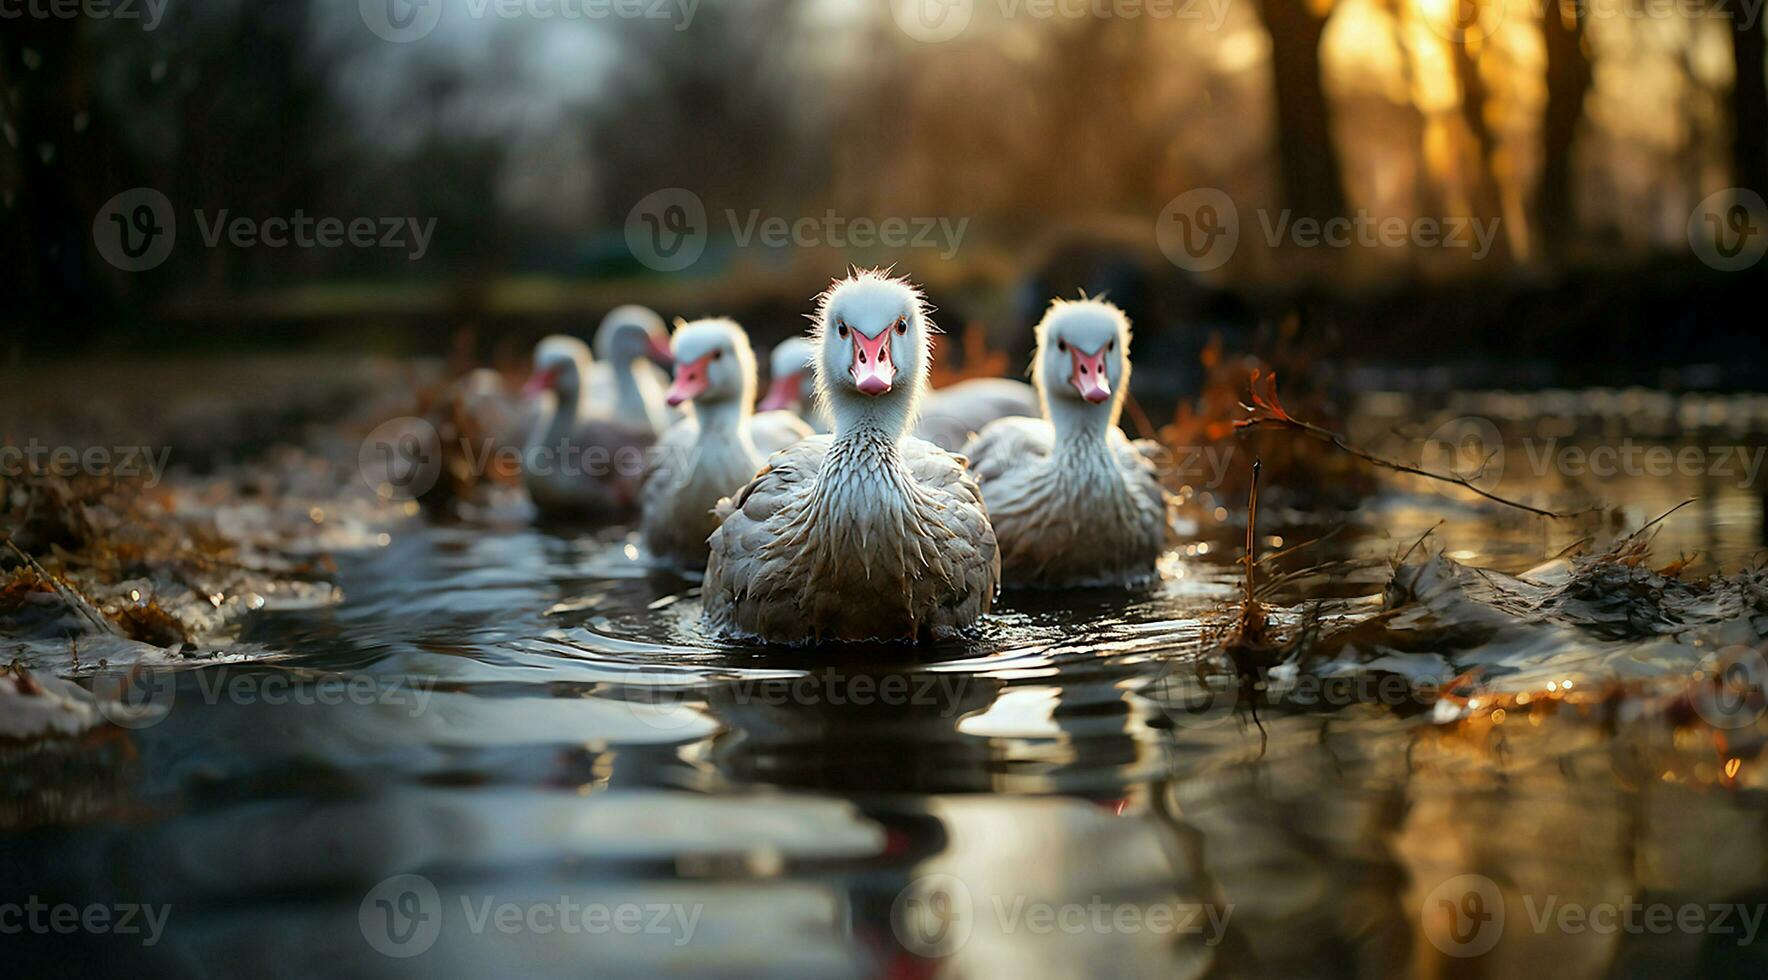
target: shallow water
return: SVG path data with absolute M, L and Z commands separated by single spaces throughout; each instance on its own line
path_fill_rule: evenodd
M 1762 975 L 1768 939 L 1740 931 L 1768 902 L 1768 836 L 1758 760 L 1720 779 L 1727 754 L 1662 724 L 1609 719 L 1566 705 L 1475 736 L 1408 698 L 1264 702 L 1256 718 L 1195 686 L 1240 588 L 1233 525 L 1206 518 L 1192 547 L 1170 559 L 1161 585 L 1143 592 L 1010 593 L 975 636 L 940 646 L 778 650 L 729 646 L 700 629 L 694 583 L 649 572 L 623 530 L 406 524 L 381 548 L 339 557 L 340 606 L 257 617 L 240 639 L 288 654 L 274 662 L 178 672 L 164 719 L 77 752 L 9 751 L 7 801 L 16 833 L 0 836 L 9 892 L 76 905 L 146 903 L 165 916 L 161 935 L 9 936 L 26 974 L 47 966 L 237 974 L 896 976 L 1508 975 L 1526 968 L 1565 976 Z M 1397 554 L 1440 519 L 1440 547 L 1473 564 L 1521 571 L 1585 533 L 1429 497 L 1387 493 L 1294 565 Z M 1760 497 L 1730 489 L 1666 527 L 1667 553 L 1706 541 L 1728 563 L 1761 548 Z M 1694 664 L 1622 655 L 1581 634 L 1502 670 L 1560 672 L 1585 684 L 1683 674 Z M 1278 593 L 1283 621 L 1295 622 L 1308 599 L 1327 617 L 1373 613 L 1389 570 L 1382 567 L 1304 577 Z M 1735 931 L 1577 926 L 1553 917 L 1566 908 L 1626 910 L 1629 902 L 1674 909 L 1736 906 Z M 1278 514 L 1262 531 L 1270 548 L 1311 538 L 1342 518 Z M 1639 513 L 1607 540 L 1674 504 L 1686 486 L 1614 486 Z M 1481 660 L 1477 652 L 1418 658 L 1445 678 Z

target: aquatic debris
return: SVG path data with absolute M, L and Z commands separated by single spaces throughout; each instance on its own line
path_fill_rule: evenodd
M 1223 645 L 1242 677 L 1254 676 L 1274 665 L 1280 652 L 1274 644 L 1268 617 L 1257 596 L 1256 570 L 1258 565 L 1256 532 L 1257 522 L 1259 481 L 1263 461 L 1255 459 L 1253 463 L 1247 515 L 1245 554 L 1241 560 L 1245 567 L 1243 597 L 1238 615 Z
M 1538 726 L 1551 717 L 1574 720 L 1611 733 L 1626 725 L 1696 734 L 1718 757 L 1700 781 L 1733 784 L 1745 761 L 1761 756 L 1768 733 L 1761 720 L 1768 714 L 1768 663 L 1762 655 L 1768 635 L 1768 571 L 1758 564 L 1727 574 L 1688 581 L 1681 560 L 1655 570 L 1649 564 L 1652 521 L 1598 554 L 1560 557 L 1515 576 L 1461 564 L 1441 554 L 1401 557 L 1377 615 L 1320 637 L 1305 650 L 1310 670 L 1340 670 L 1417 662 L 1426 683 L 1431 722 L 1480 743 L 1512 724 Z
M 106 475 L 61 476 L 30 470 L 0 480 L 0 627 L 10 639 L 61 641 L 66 653 L 57 663 L 33 662 L 60 672 L 83 668 L 79 641 L 122 639 L 174 651 L 189 644 L 227 644 L 238 621 L 245 614 L 270 607 L 324 604 L 338 600 L 336 588 L 319 578 L 333 567 L 323 554 L 301 555 L 326 533 L 313 508 L 301 505 L 299 518 L 275 519 L 272 514 L 282 500 L 266 492 L 264 475 L 227 484 L 162 486 L 151 493 L 135 482 Z
M 475 368 L 449 379 L 417 389 L 413 414 L 431 425 L 441 454 L 439 478 L 417 495 L 418 501 L 431 513 L 445 513 L 463 506 L 486 506 L 495 492 L 521 486 L 521 472 L 517 464 L 531 420 L 526 406 L 497 372 L 484 368 Z
M 1610 641 L 1646 640 L 1661 637 L 1706 638 L 1724 643 L 1757 642 L 1768 634 L 1768 572 L 1760 564 L 1694 582 L 1681 577 L 1687 565 L 1675 563 L 1655 571 L 1649 566 L 1650 542 L 1641 529 L 1600 554 L 1559 558 L 1515 576 L 1462 565 L 1440 554 L 1397 565 L 1385 599 L 1390 609 L 1412 604 L 1430 610 L 1444 621 L 1499 630 L 1511 624 L 1541 627 L 1574 627 Z
M 1268 615 L 1257 595 L 1256 570 L 1258 565 L 1256 536 L 1259 480 L 1263 462 L 1255 459 L 1251 468 L 1247 523 L 1242 600 L 1234 618 L 1212 642 L 1232 666 L 1236 708 L 1246 708 L 1261 735 L 1261 752 L 1269 737 L 1258 717 L 1258 700 L 1266 675 L 1285 658 L 1286 650 L 1273 633 Z
M 98 696 L 77 684 L 52 676 L 37 676 L 22 664 L 14 663 L 0 670 L 0 740 L 27 740 L 48 737 L 75 737 L 115 721 L 132 725 L 155 717 L 167 710 L 161 704 L 130 705 L 117 701 L 101 702 Z
M 126 605 L 117 609 L 113 617 L 129 638 L 159 646 L 168 647 L 187 642 L 193 639 L 182 622 L 177 620 L 153 599 L 144 602 Z
M 1287 623 L 1279 629 L 1277 616 L 1261 596 L 1266 588 L 1259 583 L 1258 568 L 1266 561 L 1258 556 L 1258 510 L 1263 460 L 1255 460 L 1250 470 L 1245 551 L 1240 561 L 1244 566 L 1241 598 L 1231 617 L 1205 630 L 1204 648 L 1213 655 L 1175 665 L 1169 673 L 1156 679 L 1145 692 L 1152 698 L 1188 713 L 1201 705 L 1212 711 L 1231 704 L 1233 710 L 1246 712 L 1260 733 L 1261 753 L 1268 744 L 1268 734 L 1259 715 L 1259 703 L 1279 704 L 1305 680 L 1299 666 L 1306 652 L 1317 643 L 1322 633 L 1345 629 L 1342 623 L 1325 624 L 1317 603 L 1304 609 L 1300 615 L 1282 614 Z M 1268 557 L 1290 555 L 1331 535 L 1327 535 Z
M 1702 733 L 1724 764 L 1757 757 L 1768 738 L 1768 570 L 1759 563 L 1728 574 L 1691 579 L 1682 560 L 1654 568 L 1650 556 L 1653 521 L 1599 553 L 1562 555 L 1517 576 L 1469 565 L 1423 548 L 1428 533 L 1395 559 L 1378 607 L 1363 612 L 1355 601 L 1328 618 L 1320 601 L 1292 610 L 1264 606 L 1249 569 L 1240 613 L 1216 641 L 1232 670 L 1216 669 L 1216 692 L 1258 721 L 1259 703 L 1297 708 L 1369 704 L 1403 717 L 1422 716 L 1431 723 L 1479 740 L 1509 721 L 1537 725 L 1557 711 L 1610 731 L 1623 724 L 1655 723 L 1661 728 Z M 1205 683 L 1201 693 L 1181 677 L 1159 694 L 1208 704 L 1207 664 L 1192 664 Z
M 13 570 L 5 586 L 0 588 L 0 616 L 28 616 L 34 612 L 57 616 L 63 609 L 75 611 L 100 632 L 113 631 L 113 627 L 74 586 L 60 581 L 46 571 L 8 537 L 3 542 L 24 564 Z

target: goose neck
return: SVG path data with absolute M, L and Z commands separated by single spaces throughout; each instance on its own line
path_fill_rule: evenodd
M 1057 451 L 1066 454 L 1093 455 L 1106 456 L 1110 430 L 1116 426 L 1119 413 L 1118 405 L 1113 404 L 1109 411 L 1100 406 L 1078 404 L 1066 399 L 1051 400 L 1048 412 L 1055 438 Z
M 555 444 L 570 437 L 575 431 L 583 416 L 583 388 L 579 385 L 554 389 L 550 412 L 534 432 L 538 439 Z
M 699 441 L 717 447 L 731 447 L 751 455 L 755 454 L 749 425 L 754 413 L 742 398 L 696 402 L 694 416 L 699 428 Z
M 667 425 L 664 414 L 659 405 L 657 387 L 648 376 L 641 375 L 635 368 L 637 361 L 615 360 L 612 365 L 616 388 L 616 410 L 618 417 L 631 420 L 643 420 L 654 432 L 661 432 Z

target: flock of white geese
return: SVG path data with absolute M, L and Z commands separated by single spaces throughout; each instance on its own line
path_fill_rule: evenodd
M 817 297 L 811 331 L 774 349 L 770 390 L 757 408 L 757 361 L 745 330 L 729 318 L 677 321 L 672 336 L 655 312 L 631 305 L 611 312 L 597 332 L 594 355 L 575 337 L 549 336 L 537 346 L 527 393 L 554 395 L 528 439 L 524 482 L 538 508 L 604 517 L 639 515 L 640 538 L 657 564 L 703 575 L 703 608 L 708 623 L 728 635 L 771 643 L 940 639 L 970 626 L 988 612 L 1000 587 L 1131 586 L 1152 579 L 1170 534 L 1169 501 L 1144 443 L 1131 442 L 1117 425 L 1130 373 L 1128 318 L 1103 299 L 1053 300 L 1037 327 L 1031 386 L 1003 379 L 973 380 L 932 392 L 928 383 L 934 327 L 921 289 L 884 271 L 855 271 Z M 539 465 L 539 454 L 573 450 L 601 459 L 633 446 L 645 449 L 642 474 Z M 657 365 L 673 364 L 672 380 Z

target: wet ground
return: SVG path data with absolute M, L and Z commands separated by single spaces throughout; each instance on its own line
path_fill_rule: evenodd
M 0 836 L 13 968 L 135 974 L 417 976 L 1364 976 L 1761 976 L 1768 972 L 1768 826 L 1760 714 L 1717 724 L 1667 707 L 1733 624 L 1684 622 L 1642 637 L 1468 619 L 1479 635 L 1407 650 L 1353 649 L 1243 700 L 1222 684 L 1219 645 L 1241 583 L 1235 521 L 1204 510 L 1158 586 L 1145 592 L 1009 593 L 977 636 L 941 647 L 779 651 L 734 647 L 701 631 L 694 583 L 650 573 L 624 530 L 408 520 L 377 547 L 336 555 L 340 605 L 253 617 L 239 641 L 278 653 L 270 663 L 210 666 L 160 675 L 163 715 L 80 742 L 4 748 L 8 832 Z M 1273 553 L 1343 524 L 1326 542 L 1272 564 L 1267 576 L 1319 565 L 1274 592 L 1278 623 L 1342 625 L 1377 613 L 1396 558 L 1440 520 L 1425 549 L 1467 565 L 1521 573 L 1589 534 L 1598 550 L 1691 495 L 1703 499 L 1663 524 L 1654 565 L 1698 549 L 1721 571 L 1737 570 L 1763 547 L 1759 490 L 1708 474 L 1604 477 L 1600 489 L 1625 506 L 1618 522 L 1560 526 L 1395 482 L 1354 514 L 1304 515 L 1274 505 L 1260 538 Z M 1510 713 L 1479 710 L 1452 681 L 1477 667 L 1473 690 L 1503 697 Z M 1503 477 L 1505 491 L 1558 490 L 1519 462 Z M 108 927 L 54 918 L 67 907 L 112 915 Z

